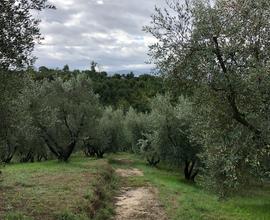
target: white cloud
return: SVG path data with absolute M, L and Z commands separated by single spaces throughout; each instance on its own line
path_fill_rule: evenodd
M 102 5 L 104 4 L 103 0 L 98 0 L 97 3 L 97 4 Z
M 82 13 L 77 13 L 79 14 L 75 14 L 71 16 L 71 18 L 64 23 L 64 26 L 69 27 L 75 27 L 80 25 L 82 20 L 84 17 Z
M 163 5 L 165 0 L 137 0 L 135 1 L 125 0 L 55 0 L 50 2 L 57 6 L 57 10 L 50 10 L 40 13 L 42 22 L 40 26 L 42 34 L 45 38 L 41 44 L 36 47 L 35 54 L 38 57 L 37 66 L 45 65 L 49 67 L 62 67 L 65 63 L 69 64 L 71 68 L 78 68 L 82 69 L 88 67 L 91 60 L 95 60 L 106 70 L 113 70 L 129 68 L 148 68 L 144 62 L 148 60 L 147 53 L 149 44 L 155 43 L 155 39 L 142 31 L 142 26 L 150 23 L 150 16 L 154 9 L 154 4 Z

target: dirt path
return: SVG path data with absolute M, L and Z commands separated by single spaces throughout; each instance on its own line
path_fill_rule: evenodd
M 116 170 L 116 172 L 119 176 L 123 177 L 138 176 L 143 176 L 143 172 L 140 170 L 135 168 L 131 169 L 120 169 L 120 168 Z
M 167 220 L 167 218 L 163 208 L 157 198 L 158 192 L 155 188 L 151 187 L 141 187 L 135 188 L 127 187 L 123 187 L 120 194 L 117 198 L 116 207 L 116 215 L 115 220 Z M 116 169 L 117 174 L 123 177 L 136 176 L 143 176 L 143 172 L 137 169 Z

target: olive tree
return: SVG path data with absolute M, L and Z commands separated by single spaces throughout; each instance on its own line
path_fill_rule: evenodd
M 1 0 L 0 3 L 0 119 L 1 123 L 0 128 L 0 163 L 4 162 L 7 163 L 11 161 L 17 149 L 17 146 L 13 134 L 17 133 L 16 124 L 16 119 L 18 119 L 16 113 L 12 107 L 12 103 L 20 91 L 17 86 L 18 84 L 18 80 L 14 80 L 14 76 L 10 76 L 11 72 L 7 69 L 13 69 L 22 68 L 31 64 L 34 60 L 32 53 L 36 41 L 40 41 L 41 37 L 38 26 L 39 20 L 33 17 L 33 10 L 41 11 L 42 9 L 49 8 L 54 8 L 53 6 L 46 4 L 47 0 Z M 0 171 L 0 179 L 1 177 L 1 169 Z M 14 81 L 16 81 L 15 86 L 14 85 Z
M 140 147 L 138 144 L 140 139 L 143 139 L 145 132 L 146 134 L 149 129 L 150 124 L 148 120 L 148 116 L 147 113 L 143 114 L 144 113 L 139 113 L 137 112 L 131 107 L 127 113 L 126 113 L 124 121 L 124 134 L 126 138 L 127 145 L 129 150 L 135 153 L 140 153 Z
M 0 70 L 0 117 L 0 161 L 5 163 L 9 163 L 12 159 L 15 154 L 18 147 L 16 141 L 16 137 L 18 134 L 18 121 L 22 120 L 21 115 L 16 113 L 20 112 L 19 109 L 15 108 L 14 104 L 19 94 L 23 87 L 23 84 L 20 79 L 19 74 L 10 74 L 10 72 Z
M 191 137 L 192 110 L 191 103 L 183 97 L 180 97 L 179 101 L 174 106 L 171 102 L 171 96 L 167 94 L 166 96 L 158 95 L 152 100 L 151 105 L 152 110 L 149 116 L 152 125 L 147 134 L 145 134 L 145 138 L 140 141 L 142 149 L 149 164 L 155 166 L 161 160 L 165 161 L 172 165 L 183 168 L 184 173 L 186 180 L 194 181 L 196 176 L 198 173 L 198 158 L 197 154 L 199 153 L 200 149 L 199 145 L 194 142 Z
M 94 125 L 100 113 L 100 109 L 98 97 L 93 93 L 91 81 L 84 75 L 79 75 L 66 81 L 59 78 L 53 81 L 44 81 L 41 83 L 32 81 L 32 85 L 29 84 L 28 88 L 23 92 L 21 100 L 26 112 L 29 112 L 29 119 L 38 130 L 39 135 L 52 153 L 60 160 L 67 161 L 77 145 L 81 140 L 85 130 L 92 125 Z
M 27 146 L 29 146 L 29 141 L 26 145 L 26 142 L 34 136 L 34 132 L 27 132 L 26 126 L 29 122 L 23 113 L 24 113 L 22 106 L 19 101 L 20 97 L 20 94 L 23 90 L 25 83 L 27 83 L 22 75 L 16 72 L 12 72 L 5 71 L 0 75 L 1 81 L 4 86 L 1 92 L 1 108 L 0 115 L 1 119 L 0 140 L 0 160 L 5 163 L 10 163 L 13 158 L 18 151 L 20 151 Z
M 167 9 L 156 8 L 156 12 L 152 17 L 152 23 L 144 29 L 158 39 L 158 43 L 150 46 L 150 53 L 156 65 L 165 73 L 179 81 L 183 82 L 194 90 L 194 101 L 197 111 L 197 120 L 194 133 L 197 129 L 197 137 L 204 146 L 205 172 L 206 177 L 211 172 L 213 186 L 217 186 L 218 190 L 224 192 L 239 185 L 241 179 L 246 179 L 247 174 L 267 176 L 266 162 L 269 158 L 269 109 L 270 95 L 269 88 L 270 80 L 269 76 L 270 40 L 270 2 L 266 0 L 257 1 L 247 0 L 221 0 L 213 1 L 200 0 L 198 1 L 187 1 L 183 4 L 177 1 L 169 1 Z
M 38 27 L 40 20 L 35 17 L 33 11 L 40 11 L 47 8 L 55 8 L 51 5 L 47 4 L 47 0 L 1 0 L 0 5 L 0 69 L 21 68 L 32 64 L 34 58 L 32 55 L 35 43 L 41 40 L 41 36 L 39 27 Z
M 0 3 L 0 119 L 1 123 L 0 128 L 0 160 L 6 162 L 10 162 L 14 155 L 18 147 L 16 142 L 18 131 L 17 121 L 20 120 L 17 115 L 18 109 L 13 108 L 14 101 L 20 92 L 21 88 L 19 73 L 9 71 L 10 69 L 15 70 L 21 69 L 32 64 L 34 60 L 32 53 L 35 43 L 41 39 L 40 31 L 38 25 L 40 21 L 35 17 L 33 11 L 40 11 L 47 8 L 55 8 L 47 3 L 47 0 L 2 0 Z
M 87 156 L 97 156 L 98 158 L 102 158 L 104 154 L 110 152 L 114 152 L 114 153 L 123 149 L 125 145 L 125 138 L 123 133 L 124 127 L 124 118 L 123 111 L 120 109 L 114 110 L 110 107 L 106 107 L 102 113 L 102 117 L 98 119 L 95 129 L 95 131 L 90 134 L 84 140 L 85 148 L 85 152 Z

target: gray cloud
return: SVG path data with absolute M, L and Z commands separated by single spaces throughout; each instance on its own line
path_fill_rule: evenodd
M 154 42 L 153 38 L 142 31 L 142 26 L 150 23 L 150 15 L 153 13 L 155 4 L 159 6 L 164 5 L 164 0 L 56 0 L 51 1 L 57 8 L 57 10 L 44 11 L 38 14 L 42 21 L 40 25 L 41 31 L 45 38 L 40 45 L 36 45 L 35 54 L 38 58 L 35 66 L 61 67 L 65 64 L 69 64 L 72 69 L 84 69 L 89 67 L 91 60 L 95 60 L 106 70 L 110 71 L 122 69 L 137 69 L 151 67 L 144 63 L 148 60 L 147 53 L 148 45 Z

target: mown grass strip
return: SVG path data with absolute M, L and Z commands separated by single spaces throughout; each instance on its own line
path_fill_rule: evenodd
M 79 157 L 73 157 L 69 163 L 60 163 L 56 161 L 49 161 L 40 163 L 22 164 L 12 164 L 5 167 L 2 174 L 3 178 L 0 189 L 0 220 L 35 220 L 39 219 L 54 220 L 78 220 L 101 219 L 105 219 L 109 216 L 113 215 L 113 194 L 117 184 L 117 180 L 112 169 L 105 159 L 100 160 L 96 160 Z

